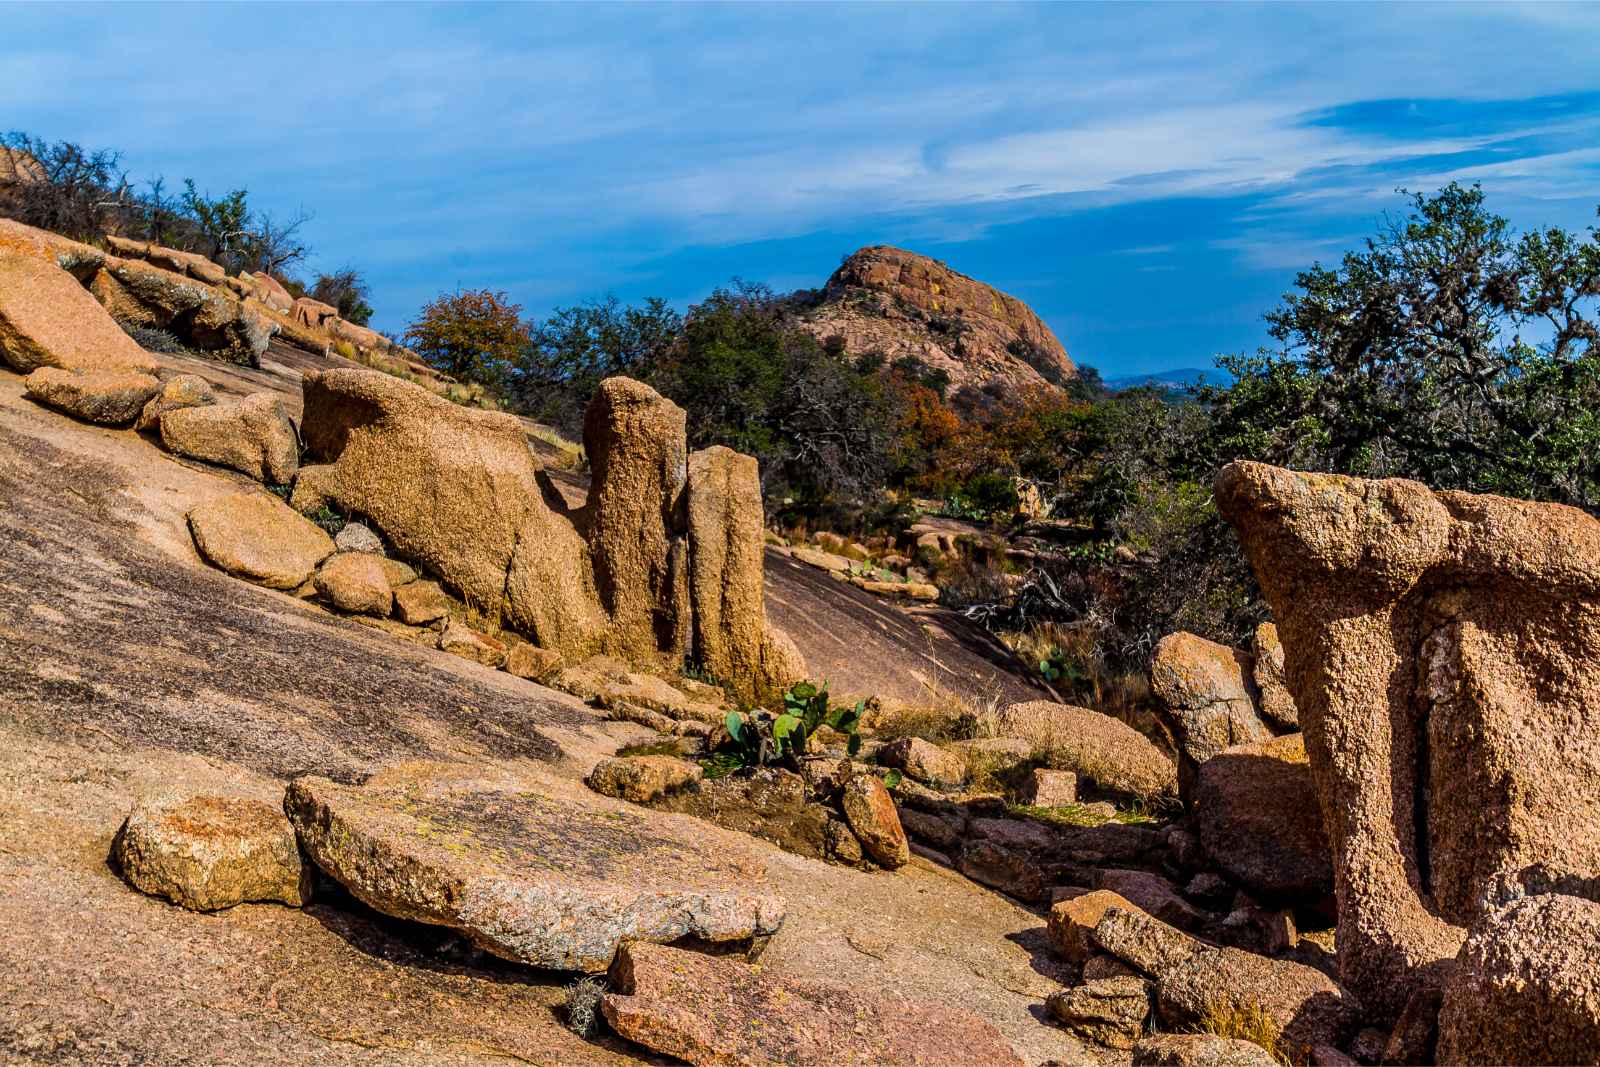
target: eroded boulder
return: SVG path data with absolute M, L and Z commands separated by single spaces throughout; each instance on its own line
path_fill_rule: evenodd
M 264 483 L 281 485 L 291 482 L 298 468 L 299 440 L 282 402 L 271 392 L 260 392 L 235 401 L 180 407 L 162 413 L 159 424 L 163 445 L 177 454 L 238 470 Z
M 393 604 L 393 593 L 381 557 L 359 552 L 338 552 L 322 564 L 314 579 L 315 589 L 329 604 L 341 611 L 382 617 L 389 614 Z
M 1261 1011 L 1280 1028 L 1291 1049 L 1322 1044 L 1339 1045 L 1360 1021 L 1360 1007 L 1354 998 L 1321 972 L 1303 964 L 1269 958 L 1238 949 L 1213 947 L 1140 911 L 1111 907 L 1103 915 L 1092 934 L 1095 944 L 1155 981 L 1157 1014 L 1165 1026 L 1179 1030 L 1197 1024 L 1209 1011 Z
M 840 803 L 850 827 L 865 852 L 873 861 L 890 870 L 902 867 L 910 861 L 909 843 L 896 811 L 895 804 L 880 779 L 872 774 L 861 773 L 848 778 L 840 791 Z
M 110 426 L 127 426 L 136 421 L 147 402 L 161 390 L 161 383 L 153 376 L 125 369 L 97 369 L 78 371 L 46 366 L 32 371 L 25 380 L 24 387 L 28 396 L 44 405 L 86 422 Z
M 670 793 L 698 782 L 704 777 L 700 765 L 668 755 L 635 755 L 601 760 L 585 780 L 595 792 L 640 804 L 646 804 Z
M 1600 865 L 1600 805 L 1600 522 L 1573 508 L 1455 492 L 1434 492 L 1416 482 L 1302 474 L 1254 463 L 1234 463 L 1219 474 L 1214 495 L 1236 530 L 1273 611 L 1332 848 L 1339 908 L 1340 973 L 1379 1019 L 1393 1020 L 1423 975 L 1456 956 L 1467 927 L 1481 918 L 1484 891 L 1499 876 L 1541 861 L 1557 872 L 1594 877 Z
M 187 514 L 188 522 L 198 551 L 207 561 L 230 574 L 276 589 L 295 589 L 309 580 L 319 564 L 334 552 L 333 540 L 321 529 L 276 498 L 262 491 L 236 493 L 198 505 Z
M 738 961 L 649 944 L 632 943 L 618 951 L 602 1009 L 609 1025 L 624 1038 L 699 1067 L 727 1067 L 734 1064 L 784 1064 L 793 1067 L 837 1067 L 841 1065 L 904 1067 L 959 1063 L 971 1067 L 1022 1067 L 1016 1053 L 991 1024 L 957 1008 L 909 1000 L 901 995 L 790 977 Z
M 1180 755 L 1180 774 L 1186 793 L 1195 768 L 1228 747 L 1268 740 L 1273 734 L 1258 714 L 1253 693 L 1253 662 L 1248 654 L 1185 632 L 1166 635 L 1156 646 L 1150 669 L 1151 688 L 1163 707 L 1168 724 L 1176 740 Z
M 450 612 L 450 600 L 438 583 L 428 580 L 419 580 L 399 585 L 393 591 L 395 615 L 407 625 L 420 626 L 445 618 Z
M 1116 718 L 1085 708 L 1045 701 L 1033 701 L 1008 706 L 1001 715 L 1001 729 L 1027 738 L 1037 750 L 1045 751 L 1051 767 L 1070 771 L 1108 791 L 1148 799 L 1173 795 L 1176 791 L 1176 772 L 1172 760 L 1143 735 Z
M 113 841 L 112 856 L 124 878 L 141 891 L 197 911 L 212 911 L 248 902 L 278 902 L 298 907 L 310 900 L 313 872 L 302 861 L 294 832 L 280 810 L 251 798 L 164 792 L 139 799 Z
M 920 782 L 943 786 L 957 786 L 966 780 L 968 765 L 965 757 L 919 737 L 906 737 L 888 743 L 879 748 L 876 758 L 880 765 L 898 769 Z
M 768 890 L 761 862 L 726 840 L 710 841 L 695 823 L 652 812 L 648 817 L 587 793 L 590 804 L 560 794 L 539 779 L 472 766 L 413 763 L 388 768 L 357 787 L 313 777 L 296 779 L 287 790 L 284 807 L 308 856 L 367 905 L 396 917 L 449 926 L 496 956 L 540 967 L 594 972 L 604 970 L 625 941 L 669 942 L 689 936 L 716 943 L 766 937 L 776 932 L 784 917 L 784 902 Z
M 241 299 L 234 293 L 146 261 L 106 256 L 102 266 L 89 281 L 89 292 L 120 322 L 169 330 L 193 347 L 207 353 L 211 357 L 255 368 L 278 327 L 251 301 Z
M 1051 994 L 1046 1001 L 1046 1009 L 1052 1018 L 1075 1036 L 1107 1048 L 1130 1049 L 1144 1033 L 1144 1023 L 1150 1012 L 1150 996 L 1148 983 L 1140 977 L 1123 976 L 1092 980 Z
M 166 412 L 186 408 L 208 405 L 215 402 L 215 396 L 209 383 L 198 375 L 188 374 L 179 374 L 165 380 L 159 393 L 146 403 L 134 426 L 137 431 L 158 430 L 161 416 Z

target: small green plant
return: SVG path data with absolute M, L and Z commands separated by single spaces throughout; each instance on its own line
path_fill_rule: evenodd
M 565 1021 L 568 1028 L 586 1040 L 595 1036 L 601 1024 L 600 1004 L 605 990 L 604 984 L 594 976 L 584 976 L 566 987 Z
M 827 726 L 847 737 L 847 752 L 853 756 L 859 752 L 861 741 L 858 729 L 865 706 L 864 700 L 851 707 L 830 708 L 826 682 L 820 688 L 808 682 L 801 682 L 789 689 L 783 696 L 784 711 L 776 715 L 762 710 L 751 713 L 730 712 L 724 721 L 730 737 L 728 752 L 744 766 L 758 766 L 782 762 L 793 765 L 807 752 L 809 741 L 821 726 Z
M 1087 679 L 1081 666 L 1069 658 L 1067 654 L 1058 646 L 1052 646 L 1047 656 L 1039 661 L 1039 670 L 1046 680 L 1053 684 L 1059 683 L 1067 687 L 1075 689 Z

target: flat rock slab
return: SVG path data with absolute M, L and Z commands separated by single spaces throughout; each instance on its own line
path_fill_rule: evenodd
M 289 786 L 284 807 L 305 851 L 320 868 L 373 908 L 394 917 L 453 927 L 494 955 L 540 967 L 595 972 L 606 969 L 623 940 L 669 942 L 688 937 L 719 943 L 772 935 L 782 923 L 786 903 L 767 889 L 764 866 L 750 855 L 705 841 L 691 821 L 630 811 L 597 800 L 594 805 L 552 795 L 533 780 L 456 764 L 407 763 L 384 770 L 361 786 L 340 785 L 319 777 L 302 777 Z
M 192 508 L 187 517 L 197 550 L 209 562 L 232 575 L 278 589 L 293 589 L 310 578 L 320 562 L 333 553 L 333 541 L 326 533 L 272 495 L 260 492 L 244 492 L 212 500 Z
M 769 975 L 738 960 L 632 942 L 620 950 L 609 974 L 614 991 L 603 999 L 603 1012 L 610 1025 L 626 1039 L 701 1067 L 784 1065 L 788 1067 L 860 1065 L 922 1065 L 958 1064 L 969 1067 L 1023 1063 L 996 1028 L 972 1014 L 940 1005 L 916 1002 L 892 993 L 871 993 L 847 987 Z

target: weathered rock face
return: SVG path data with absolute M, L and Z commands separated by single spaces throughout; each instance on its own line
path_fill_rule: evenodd
M 40 367 L 30 373 L 25 381 L 27 395 L 42 404 L 84 421 L 108 426 L 127 426 L 136 420 L 146 404 L 161 388 L 160 382 L 151 375 L 123 369 L 68 370 L 54 367 Z
M 1442 1064 L 1600 1064 L 1600 902 L 1556 893 L 1530 896 L 1485 915 L 1473 926 L 1452 976 L 1446 981 L 1438 1023 L 1438 1062 Z
M 321 529 L 272 496 L 260 491 L 234 494 L 198 505 L 187 516 L 196 547 L 204 559 L 230 574 L 277 589 L 295 589 L 310 579 L 318 565 L 334 551 L 332 539 Z
M 674 536 L 687 473 L 685 411 L 644 384 L 620 376 L 602 381 L 585 416 L 584 445 L 594 475 L 587 505 L 588 539 L 601 601 L 611 616 L 608 649 L 637 662 L 648 662 L 664 654 L 668 663 L 681 661 L 689 629 L 687 546 Z
M 1267 742 L 1230 748 L 1199 767 L 1194 804 L 1201 840 L 1211 859 L 1234 880 L 1262 898 L 1275 899 L 1325 896 L 1333 891 L 1333 867 L 1318 800 L 1301 734 L 1292 734 Z
M 238 470 L 268 484 L 289 484 L 299 467 L 299 441 L 292 422 L 276 394 L 262 391 L 237 401 L 170 408 L 160 416 L 159 426 L 163 444 L 177 454 Z
M 600 800 L 588 807 L 546 792 L 536 782 L 457 765 L 403 764 L 380 773 L 358 788 L 313 777 L 296 779 L 286 793 L 285 810 L 304 848 L 320 868 L 373 908 L 397 917 L 451 926 L 494 955 L 540 967 L 594 972 L 606 969 L 623 940 L 667 942 L 690 936 L 717 943 L 772 935 L 783 921 L 784 903 L 766 891 L 762 864 L 724 842 L 709 847 L 692 824 L 657 815 L 646 818 Z
M 1157 644 L 1150 669 L 1151 688 L 1162 703 L 1180 753 L 1180 778 L 1187 799 L 1195 768 L 1228 747 L 1268 740 L 1273 735 L 1257 713 L 1253 693 L 1253 665 L 1248 655 L 1192 634 L 1181 632 L 1167 635 Z
M 1434 493 L 1418 483 L 1299 474 L 1258 464 L 1236 463 L 1219 473 L 1215 498 L 1237 531 L 1274 612 L 1334 855 L 1341 973 L 1371 1010 L 1391 1019 L 1411 992 L 1413 972 L 1454 956 L 1468 926 L 1480 916 L 1480 896 L 1497 877 L 1541 861 L 1555 873 L 1594 877 L 1600 868 L 1600 739 L 1600 523 L 1575 509 L 1453 492 Z
M 1176 792 L 1176 773 L 1172 760 L 1143 735 L 1121 721 L 1090 709 L 1046 701 L 1035 701 L 1012 705 L 1002 712 L 1001 729 L 1029 738 L 1038 747 L 1048 751 L 1051 767 L 1070 771 L 1108 791 L 1151 799 Z
M 1299 730 L 1298 711 L 1287 685 L 1283 648 L 1274 623 L 1264 622 L 1256 628 L 1252 646 L 1252 676 L 1256 686 L 1257 708 L 1261 716 L 1271 727 L 1292 732 Z
M 113 857 L 124 877 L 138 889 L 196 911 L 212 911 L 247 902 L 279 902 L 299 907 L 311 897 L 311 869 L 303 865 L 293 831 L 280 811 L 250 798 L 164 793 L 140 799 L 113 842 Z
M 603 1013 L 614 1030 L 629 1040 L 700 1067 L 729 1067 L 736 1064 L 785 1064 L 794 1067 L 868 1066 L 917 1067 L 937 1063 L 959 1063 L 976 1067 L 1020 1067 L 1022 1061 L 994 1027 L 965 1012 L 941 1005 L 917 1003 L 901 996 L 784 977 L 734 960 L 635 942 L 621 948 L 609 974 L 613 992 L 604 996 Z
M 115 370 L 153 374 L 159 366 L 155 358 L 138 346 L 111 318 L 74 277 L 61 267 L 46 245 L 36 246 L 9 231 L 0 230 L 0 361 L 23 375 L 43 366 L 75 370 Z
M 1242 1010 L 1258 1007 L 1279 1025 L 1291 1049 L 1320 1044 L 1338 1045 L 1357 1025 L 1360 1010 L 1356 1000 L 1320 971 L 1295 962 L 1274 960 L 1238 949 L 1212 947 L 1144 913 L 1114 907 L 1107 910 L 1095 928 L 1093 941 L 1156 982 L 1156 1010 L 1164 1025 L 1176 1029 L 1196 1024 L 1206 1011 L 1220 1007 Z
M 119 321 L 169 330 L 192 346 L 214 358 L 255 368 L 277 328 L 252 302 L 238 298 L 233 292 L 147 262 L 108 256 L 89 282 L 89 292 Z
M 823 341 L 839 336 L 851 355 L 880 350 L 889 362 L 912 355 L 950 376 L 950 395 L 957 405 L 970 410 L 1014 402 L 1031 390 L 1054 387 L 1075 376 L 1077 369 L 1052 331 L 1022 302 L 922 255 L 886 246 L 863 247 L 847 259 L 826 283 L 820 305 L 799 317 L 800 325 Z

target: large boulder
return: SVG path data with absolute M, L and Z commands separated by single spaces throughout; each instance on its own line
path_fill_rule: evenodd
M 1339 909 L 1338 949 L 1341 975 L 1379 1019 L 1393 1020 L 1419 979 L 1456 955 L 1468 926 L 1480 919 L 1485 889 L 1499 876 L 1541 861 L 1555 872 L 1591 878 L 1600 870 L 1600 722 L 1600 522 L 1573 508 L 1455 492 L 1434 493 L 1420 483 L 1302 474 L 1254 463 L 1234 463 L 1219 474 L 1214 495 L 1236 530 L 1274 614 L 1332 849 Z
M 335 551 L 329 535 L 270 494 L 257 491 L 233 494 L 198 505 L 188 513 L 188 522 L 200 556 L 230 574 L 277 589 L 296 589 L 310 579 L 319 564 Z
M 162 442 L 169 450 L 183 456 L 235 469 L 268 484 L 289 484 L 299 467 L 299 440 L 285 408 L 274 393 L 261 391 L 236 401 L 174 407 L 161 413 L 159 425 Z
M 1267 740 L 1274 735 L 1258 715 L 1253 692 L 1253 664 L 1250 655 L 1183 631 L 1165 636 L 1156 646 L 1150 669 L 1151 686 L 1177 742 L 1180 756 L 1180 774 L 1186 797 L 1195 768 L 1228 747 Z
M 310 866 L 303 864 L 294 832 L 279 809 L 249 798 L 164 792 L 139 799 L 113 841 L 112 857 L 123 877 L 140 890 L 196 911 L 212 911 L 247 902 L 279 902 L 298 907 L 310 899 L 312 878 Z
M 1148 799 L 1175 795 L 1177 781 L 1173 761 L 1142 734 L 1116 718 L 1085 708 L 1045 701 L 1031 701 L 1009 706 L 1001 713 L 1001 731 L 1030 739 L 1036 750 L 1044 751 L 1052 768 L 1071 771 L 1107 791 Z
M 357 787 L 309 776 L 290 783 L 284 809 L 315 864 L 369 906 L 391 916 L 455 928 L 484 950 L 509 960 L 557 970 L 602 971 L 625 941 L 669 942 L 691 937 L 715 943 L 763 938 L 775 933 L 784 918 L 784 901 L 768 892 L 762 864 L 726 840 L 710 841 L 696 824 L 655 813 L 648 817 L 589 794 L 589 805 L 559 794 L 537 779 L 470 766 L 414 763 L 387 768 Z
M 1113 907 L 1107 910 L 1092 933 L 1095 944 L 1155 981 L 1157 1015 L 1164 1025 L 1175 1030 L 1193 1027 L 1210 1013 L 1260 1011 L 1278 1027 L 1291 1050 L 1323 1044 L 1340 1046 L 1360 1020 L 1360 1005 L 1334 981 L 1312 967 L 1286 960 L 1275 960 L 1239 949 L 1213 947 L 1142 912 Z
M 125 369 L 68 370 L 55 367 L 40 367 L 29 374 L 25 381 L 25 391 L 29 397 L 44 405 L 84 421 L 109 426 L 126 426 L 135 422 L 145 406 L 161 389 L 161 383 L 153 376 Z
M 160 364 L 135 343 L 72 275 L 61 267 L 45 245 L 24 244 L 27 252 L 7 241 L 13 234 L 0 230 L 0 362 L 23 375 L 42 367 L 154 374 Z
M 584 423 L 584 446 L 594 474 L 587 504 L 588 537 L 600 599 L 612 619 L 607 645 L 615 653 L 638 663 L 664 659 L 674 665 L 681 661 L 689 636 L 688 545 L 675 534 L 687 473 L 685 411 L 646 385 L 631 379 L 616 377 L 603 380 L 589 405 Z
M 1322 898 L 1333 892 L 1333 869 L 1316 791 L 1301 734 L 1292 734 L 1266 742 L 1230 748 L 1199 767 L 1194 802 L 1201 841 L 1212 861 L 1236 882 L 1261 898 L 1288 903 L 1305 898 Z
M 788 1065 L 792 1067 L 834 1067 L 838 1065 L 905 1067 L 958 1063 L 968 1067 L 1021 1067 L 1022 1061 L 994 1026 L 960 1009 L 941 1004 L 912 1001 L 899 994 L 853 985 L 833 985 L 792 977 L 730 959 L 650 944 L 632 943 L 618 951 L 602 1006 L 605 1019 L 620 1036 L 654 1051 L 700 1067 L 730 1067 L 737 1064 Z
M 1553 893 L 1530 896 L 1485 914 L 1473 928 L 1462 949 L 1456 968 L 1445 984 L 1438 1022 L 1437 1062 L 1441 1064 L 1600 1064 L 1600 902 Z
M 317 463 L 301 470 L 292 503 L 307 512 L 328 503 L 365 517 L 402 556 L 422 563 L 469 603 L 486 610 L 503 606 L 507 620 L 541 645 L 577 655 L 592 649 L 603 635 L 605 619 L 596 599 L 587 548 L 572 522 L 546 505 L 539 483 L 539 469 L 517 419 L 506 414 L 463 408 L 393 376 L 362 369 L 333 369 L 305 377 L 302 434 L 309 457 Z

